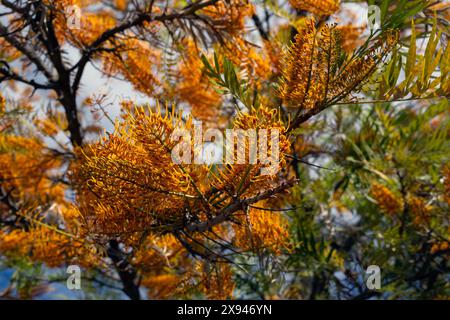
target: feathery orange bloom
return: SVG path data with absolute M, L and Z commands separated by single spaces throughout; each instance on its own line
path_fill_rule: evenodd
M 305 10 L 317 15 L 330 15 L 339 10 L 340 4 L 340 0 L 289 0 L 290 4 L 296 9 L 301 10 Z
M 400 212 L 403 208 L 403 204 L 401 200 L 390 190 L 385 186 L 378 183 L 374 183 L 371 188 L 370 194 L 371 194 L 373 198 L 377 201 L 378 205 L 383 212 L 390 215 L 394 215 Z

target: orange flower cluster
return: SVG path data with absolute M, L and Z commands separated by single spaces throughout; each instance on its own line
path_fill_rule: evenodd
M 317 23 L 338 10 L 340 1 L 328 0 L 303 1 L 288 0 L 295 9 L 307 11 L 320 18 L 309 17 L 297 19 L 298 33 L 288 49 L 282 54 L 283 43 L 290 39 L 290 25 L 273 30 L 266 21 L 268 39 L 254 45 L 252 35 L 245 34 L 248 22 L 257 9 L 248 1 L 233 0 L 201 3 L 210 5 L 194 11 L 199 3 L 181 1 L 155 2 L 138 1 L 116 0 L 107 2 L 95 0 L 43 0 L 46 9 L 51 11 L 58 43 L 54 47 L 75 47 L 83 57 L 79 63 L 66 61 L 66 53 L 62 48 L 58 53 L 65 68 L 37 34 L 36 28 L 25 28 L 18 32 L 19 45 L 28 33 L 31 43 L 46 65 L 42 67 L 32 54 L 13 48 L 5 39 L 0 39 L 0 60 L 22 62 L 23 71 L 35 71 L 43 73 L 36 81 L 47 81 L 58 111 L 47 111 L 45 117 L 34 116 L 22 133 L 22 125 L 12 126 L 11 108 L 0 93 L 0 193 L 0 222 L 0 254 L 24 257 L 55 267 L 73 263 L 123 275 L 121 265 L 114 260 L 116 249 L 126 256 L 125 262 L 147 290 L 149 299 L 162 299 L 198 296 L 214 299 L 231 299 L 235 288 L 232 265 L 223 263 L 242 250 L 254 257 L 259 254 L 280 255 L 292 249 L 287 218 L 275 209 L 299 202 L 304 195 L 298 186 L 288 191 L 298 180 L 298 167 L 287 165 L 288 158 L 300 159 L 317 148 L 306 137 L 309 132 L 324 129 L 321 123 L 292 132 L 288 126 L 291 109 L 285 114 L 284 106 L 298 108 L 298 120 L 310 114 L 347 99 L 359 89 L 385 55 L 396 43 L 396 33 L 391 33 L 366 49 L 347 55 L 359 45 L 364 27 L 324 25 Z M 106 96 L 86 98 L 84 105 L 79 96 L 74 97 L 75 105 L 65 103 L 69 98 L 66 90 L 82 72 L 81 66 L 95 61 L 102 62 L 102 74 L 125 79 L 137 90 L 151 98 L 151 103 L 168 100 L 174 103 L 164 109 L 138 106 L 131 102 L 121 103 L 122 118 L 116 122 L 113 133 L 107 133 L 98 141 L 71 149 L 62 144 L 51 150 L 46 142 L 71 127 L 65 117 L 79 116 L 84 144 L 100 127 L 98 119 L 94 115 L 94 124 L 87 123 L 82 108 L 87 105 L 98 106 Z M 181 128 L 183 137 L 193 141 L 194 119 L 183 115 L 189 108 L 195 118 L 208 121 L 208 126 L 243 133 L 246 140 L 220 150 L 234 155 L 234 162 L 225 164 L 178 164 L 171 153 L 181 142 L 172 140 L 172 134 Z M 427 204 L 426 199 L 410 196 L 405 204 L 396 193 L 380 183 L 373 183 L 370 193 L 384 213 L 394 217 L 407 206 L 412 212 L 414 225 L 430 225 L 432 212 L 439 209 Z M 226 92 L 232 92 L 233 102 L 214 89 L 206 74 L 200 55 L 203 50 L 209 55 L 213 50 L 236 66 L 239 71 L 236 76 L 226 60 L 216 62 L 218 71 L 210 74 Z M 70 27 L 67 9 L 77 5 L 81 10 L 81 29 Z M 444 236 L 432 245 L 432 253 L 448 252 L 449 240 Z M 340 188 L 333 193 L 332 205 L 341 213 L 348 210 L 338 202 L 344 196 Z M 450 204 L 450 166 L 444 169 L 445 200 Z M 324 252 L 342 268 L 344 257 L 324 246 Z M 119 25 L 124 29 L 114 30 L 102 43 L 91 46 L 106 31 Z M 203 135 L 198 150 L 191 145 L 189 151 L 198 156 L 207 142 Z M 13 29 L 24 27 L 29 20 L 11 22 Z M 279 76 L 280 80 L 275 97 L 269 89 Z M 75 192 L 76 209 L 67 197 Z M 32 95 L 35 82 L 30 82 L 30 90 L 20 94 Z M 373 133 L 361 135 L 361 139 L 369 140 L 375 137 Z M 70 93 L 80 93 L 76 80 Z M 236 111 L 225 108 L 232 104 L 244 109 Z M 35 111 L 34 107 L 27 107 L 27 115 Z M 59 77 L 52 77 L 55 66 Z M 296 157 L 288 155 L 293 148 Z M 47 89 L 46 82 L 38 90 Z M 267 142 L 260 136 L 266 132 Z M 237 161 L 243 154 L 244 163 Z M 281 106 L 279 111 L 269 106 Z M 256 153 L 258 160 L 250 159 Z
M 255 85 L 259 86 L 262 79 L 267 79 L 270 73 L 270 61 L 265 55 L 263 50 L 259 50 L 253 45 L 243 36 L 246 20 L 255 13 L 255 9 L 253 5 L 247 1 L 231 0 L 233 1 L 219 1 L 213 6 L 208 7 L 202 10 L 209 18 L 213 20 L 215 29 L 223 32 L 225 36 L 222 40 L 221 45 L 216 48 L 217 53 L 224 55 L 245 73 L 244 77 L 249 81 L 251 85 Z
M 136 248 L 135 260 L 134 263 L 140 267 L 146 275 L 151 275 L 158 274 L 164 271 L 167 266 L 174 265 L 179 265 L 183 261 L 185 252 L 182 246 L 173 235 L 167 234 L 160 236 L 151 234 L 142 241 L 137 237 L 130 244 Z
M 173 274 L 162 274 L 154 276 L 148 278 L 144 278 L 141 283 L 144 287 L 148 288 L 148 297 L 151 299 L 163 300 L 172 298 L 177 295 L 180 291 L 180 276 Z
M 432 246 L 431 250 L 431 254 L 435 254 L 441 252 L 447 252 L 448 255 L 449 246 L 449 242 L 445 241 L 442 242 L 436 243 L 435 242 Z
M 122 11 L 126 10 L 128 4 L 128 0 L 115 0 L 115 6 L 116 6 L 118 10 Z
M 270 171 L 268 175 L 261 175 L 261 169 L 268 167 L 267 163 L 260 162 L 253 164 L 236 164 L 218 167 L 214 172 L 206 165 L 179 165 L 172 160 L 172 151 L 179 141 L 172 141 L 171 136 L 175 129 L 193 129 L 191 118 L 185 123 L 180 117 L 153 111 L 149 109 L 138 108 L 126 115 L 124 123 L 118 123 L 114 133 L 103 138 L 100 142 L 87 147 L 81 157 L 81 166 L 75 169 L 74 179 L 80 187 L 79 200 L 87 227 L 92 234 L 105 235 L 141 232 L 150 229 L 160 232 L 168 231 L 182 225 L 184 217 L 183 212 L 186 207 L 192 208 L 200 217 L 204 217 L 205 198 L 214 188 L 217 198 L 213 201 L 223 208 L 231 202 L 230 194 L 249 196 L 273 186 L 277 171 Z M 270 134 L 275 129 L 278 133 L 279 156 L 272 169 L 283 166 L 286 161 L 284 155 L 290 148 L 290 144 L 285 134 L 286 129 L 282 123 L 276 110 L 262 107 L 249 113 L 241 113 L 235 121 L 235 129 L 267 130 L 267 151 L 271 153 L 273 140 Z M 234 150 L 248 153 L 250 143 L 245 143 L 245 150 Z
M 215 27 L 219 30 L 224 31 L 229 34 L 233 36 L 237 36 L 241 33 L 245 26 L 245 19 L 250 16 L 254 13 L 254 6 L 250 3 L 246 1 L 236 0 L 232 0 L 228 1 L 219 1 L 212 6 L 209 6 L 200 11 L 216 22 L 215 23 Z
M 220 263 L 212 264 L 207 261 L 202 263 L 198 263 L 197 269 L 201 274 L 202 281 L 201 282 L 201 289 L 208 299 L 217 300 L 227 300 L 232 298 L 233 292 L 235 285 L 232 279 L 232 271 L 229 264 L 218 264 Z
M 386 43 L 375 46 L 369 55 L 364 57 L 352 56 L 344 64 L 341 60 L 341 45 L 342 39 L 341 32 L 334 26 L 324 25 L 321 29 L 317 29 L 314 18 L 306 18 L 304 26 L 295 37 L 295 41 L 286 53 L 283 59 L 282 77 L 278 90 L 278 94 L 288 106 L 306 109 L 314 109 L 337 100 L 342 100 L 361 87 L 364 82 L 373 72 L 378 61 L 396 44 L 397 34 L 393 32 L 386 35 Z
M 38 218 L 30 218 L 25 216 L 26 221 L 31 221 L 29 229 L 15 229 L 10 231 L 0 230 L 0 252 L 7 255 L 21 256 L 28 257 L 33 261 L 38 261 L 44 263 L 50 267 L 59 267 L 68 263 L 75 263 L 81 266 L 90 267 L 88 266 L 98 265 L 98 257 L 95 247 L 86 243 L 82 240 L 78 240 L 75 235 L 69 233 L 77 229 L 70 229 L 72 223 L 73 228 L 76 221 L 72 216 L 76 210 L 62 208 L 60 217 L 61 221 L 65 223 L 65 231 L 59 230 L 57 225 L 53 226 L 46 223 L 43 219 L 48 217 Z
M 135 248 L 136 253 L 132 264 L 140 269 L 143 276 L 142 285 L 148 289 L 148 295 L 150 299 L 165 299 L 172 298 L 181 293 L 184 289 L 184 282 L 187 280 L 193 269 L 193 264 L 188 255 L 187 251 L 173 235 L 167 234 L 163 236 L 158 236 L 151 234 L 142 241 L 137 241 L 131 245 Z
M 65 196 L 66 189 L 64 185 L 55 183 L 52 176 L 59 171 L 64 162 L 46 150 L 44 143 L 37 136 L 17 135 L 4 129 L 0 134 L 0 179 L 2 192 L 6 194 L 8 200 L 0 202 L 0 220 L 11 222 L 0 229 L 0 253 L 9 256 L 23 256 L 35 261 L 46 263 L 50 267 L 57 267 L 67 262 L 73 262 L 85 266 L 94 264 L 95 256 L 93 247 L 86 245 L 84 241 L 79 239 L 79 223 L 77 210 L 67 203 Z M 38 125 L 42 125 L 42 130 L 49 130 L 53 132 L 55 126 L 47 121 L 35 121 Z M 15 121 L 23 121 L 17 117 Z
M 197 119 L 204 121 L 212 121 L 217 118 L 218 108 L 221 101 L 221 96 L 216 92 L 203 72 L 203 64 L 200 58 L 198 50 L 193 42 L 188 42 L 185 47 L 186 49 L 184 58 L 181 63 L 179 74 L 181 78 L 181 81 L 178 87 L 177 93 L 181 100 L 189 103 L 191 107 L 191 115 Z
M 117 23 L 115 18 L 108 12 L 97 12 L 93 13 L 87 12 L 82 12 L 80 24 L 81 28 L 74 28 L 70 29 L 71 40 L 77 44 L 77 46 L 85 46 L 90 44 L 98 38 L 102 34 L 106 31 L 114 27 Z
M 248 80 L 250 86 L 255 86 L 259 88 L 261 86 L 261 82 L 268 79 L 271 73 L 271 61 L 266 50 L 259 50 L 253 45 L 252 45 L 242 37 L 235 37 L 216 50 L 221 54 L 225 55 L 230 61 L 242 71 L 242 78 Z
M 316 15 L 330 15 L 334 13 L 339 10 L 340 6 L 340 0 L 289 0 L 290 3 L 295 9 L 308 11 Z
M 366 27 L 365 25 L 361 26 L 357 26 L 349 24 L 350 25 L 341 25 L 336 27 L 339 32 L 341 36 L 341 45 L 344 51 L 350 54 L 356 47 L 360 46 L 364 41 L 360 38 Z
M 142 285 L 148 288 L 148 295 L 150 299 L 168 299 L 182 296 L 194 290 L 210 299 L 224 299 L 231 298 L 234 287 L 231 269 L 228 264 L 219 263 L 215 263 L 208 261 L 198 262 L 189 258 L 188 252 L 172 235 L 166 235 L 161 237 L 149 236 L 138 250 L 135 258 L 133 264 L 141 269 L 143 273 Z
M 4 114 L 6 111 L 6 100 L 2 94 L 0 92 L 0 116 Z
M 265 250 L 273 251 L 276 254 L 281 254 L 283 250 L 287 250 L 289 246 L 289 235 L 287 226 L 287 222 L 284 216 L 280 213 L 262 209 L 250 208 L 247 216 L 243 215 L 239 217 L 240 224 L 233 225 L 235 232 L 235 240 L 237 246 L 245 250 L 250 250 L 258 252 Z
M 317 88 L 310 90 L 310 87 L 314 87 L 320 85 L 322 81 L 313 81 L 318 77 L 324 77 L 323 70 L 314 73 L 312 69 L 315 65 L 312 60 L 314 57 L 313 52 L 315 45 L 316 30 L 314 18 L 306 21 L 305 27 L 295 36 L 295 41 L 285 55 L 282 64 L 282 79 L 278 94 L 286 102 L 293 104 L 300 104 L 305 105 L 309 108 L 312 108 L 316 98 L 311 96 L 310 92 L 318 92 Z
M 373 198 L 377 201 L 378 205 L 383 212 L 390 215 L 394 215 L 400 212 L 403 208 L 403 204 L 401 200 L 390 190 L 385 186 L 378 183 L 374 183 L 371 188 L 370 192 Z
M 109 76 L 116 76 L 121 75 L 133 85 L 135 89 L 149 95 L 156 94 L 155 88 L 159 86 L 160 82 L 155 75 L 156 68 L 159 64 L 160 60 L 160 56 L 159 52 L 152 49 L 148 43 L 135 39 L 122 40 L 122 46 L 128 50 L 122 52 L 119 50 L 113 54 L 109 53 L 102 54 L 101 59 L 103 63 L 103 71 Z
M 270 42 L 272 41 L 265 40 L 264 43 L 265 52 L 267 53 L 268 59 L 270 63 L 270 69 L 271 67 L 270 73 L 274 76 L 279 76 L 281 71 L 281 63 L 280 59 L 282 51 L 281 44 L 276 41 Z
M 59 129 L 55 122 L 50 119 L 46 118 L 44 119 L 35 119 L 34 123 L 36 126 L 44 135 L 48 136 L 52 136 L 56 135 L 59 131 Z
M 74 169 L 74 180 L 79 186 L 77 202 L 80 208 L 80 234 L 88 236 L 97 243 L 103 243 L 113 236 L 118 239 L 133 252 L 132 265 L 139 269 L 143 277 L 142 284 L 148 288 L 148 296 L 153 299 L 163 299 L 182 295 L 195 288 L 210 298 L 231 298 L 234 287 L 229 266 L 207 260 L 200 268 L 190 257 L 185 243 L 179 239 L 177 231 L 186 227 L 187 213 L 201 222 L 211 219 L 235 201 L 235 197 L 246 198 L 270 188 L 278 175 L 262 176 L 260 170 L 266 164 L 260 163 L 250 165 L 240 164 L 222 166 L 212 169 L 206 165 L 177 165 L 172 161 L 171 152 L 175 144 L 170 137 L 175 128 L 192 129 L 192 119 L 184 120 L 166 111 L 154 111 L 126 104 L 125 108 L 129 110 L 122 123 L 117 124 L 114 133 L 105 137 L 99 142 L 88 147 L 80 154 L 81 166 Z M 238 248 L 246 250 L 267 250 L 277 254 L 288 247 L 289 238 L 286 228 L 286 222 L 280 215 L 251 209 L 248 222 L 242 218 L 242 211 L 237 210 L 233 215 L 233 221 L 242 221 L 242 226 L 236 227 L 226 221 L 214 227 L 214 232 L 194 232 L 189 235 L 191 249 L 206 257 L 212 254 L 206 247 L 209 239 L 226 239 Z M 280 166 L 285 162 L 284 154 L 290 146 L 284 127 L 276 110 L 261 107 L 246 113 L 240 113 L 234 123 L 236 129 L 279 129 Z
M 246 143 L 238 144 L 235 150 L 235 159 L 238 159 L 239 155 L 246 155 L 246 164 L 241 164 L 237 163 L 227 166 L 214 175 L 213 184 L 216 189 L 225 191 L 224 197 L 227 194 L 234 194 L 251 195 L 263 190 L 271 187 L 273 183 L 273 179 L 268 175 L 261 175 L 261 168 L 267 168 L 267 164 L 262 163 L 260 160 L 255 164 L 250 164 L 248 155 L 250 154 L 250 137 L 246 135 Z M 257 133 L 267 129 L 267 150 L 271 153 L 272 145 L 272 141 L 271 136 L 273 132 L 279 132 L 278 145 L 279 157 L 277 165 L 273 168 L 281 168 L 286 162 L 285 154 L 289 152 L 290 148 L 290 144 L 286 132 L 286 127 L 282 122 L 279 114 L 277 110 L 262 106 L 258 109 L 253 109 L 248 113 L 240 113 L 234 122 L 234 130 L 249 130 L 253 129 Z M 272 178 L 278 173 L 274 171 L 272 174 Z M 260 136 L 256 144 L 260 145 Z M 230 149 L 225 152 L 232 152 Z M 271 154 L 268 157 L 270 160 Z
M 78 47 L 89 44 L 94 38 L 107 28 L 107 25 L 112 23 L 113 17 L 106 12 L 99 12 L 98 19 L 94 13 L 86 12 L 86 8 L 99 2 L 98 0 L 88 1 L 90 0 L 43 0 L 44 4 L 54 8 L 55 19 L 54 26 L 57 39 L 60 44 L 66 43 L 67 41 Z M 80 26 L 73 24 L 80 22 Z
M 307 109 L 312 109 L 330 100 L 336 95 L 342 92 L 364 76 L 364 71 L 372 67 L 372 61 L 368 61 L 363 63 L 359 60 L 355 60 L 354 65 L 338 73 L 339 46 L 340 36 L 336 28 L 327 25 L 323 27 L 322 31 L 319 33 L 315 25 L 315 20 L 312 18 L 306 20 L 305 25 L 295 37 L 295 41 L 285 55 L 283 61 L 282 76 L 278 92 L 279 95 L 287 105 Z M 351 79 L 341 76 L 344 72 L 353 76 Z
M 189 173 L 172 161 L 171 151 L 176 143 L 170 139 L 171 135 L 176 128 L 186 128 L 181 118 L 175 118 L 169 115 L 163 116 L 160 111 L 154 112 L 149 109 L 139 108 L 132 114 L 128 114 L 125 122 L 117 125 L 114 134 L 105 137 L 99 142 L 88 147 L 81 156 L 82 164 L 76 171 L 76 178 L 81 188 L 79 200 L 84 208 L 83 212 L 89 228 L 95 234 L 119 234 L 123 232 L 131 234 L 135 231 L 143 231 L 157 223 L 168 225 L 179 222 L 183 217 L 181 213 L 186 199 L 196 198 L 191 182 Z
M 44 152 L 42 142 L 35 138 L 29 138 L 10 134 L 0 133 L 0 180 L 4 189 L 8 191 L 11 190 L 11 196 L 21 199 L 26 202 L 40 201 L 46 203 L 48 200 L 62 203 L 64 195 L 64 189 L 59 185 L 54 185 L 49 176 L 49 172 L 54 169 L 59 167 L 61 163 L 59 159 L 55 158 L 49 153 Z
M 411 211 L 414 215 L 413 222 L 416 226 L 419 226 L 428 225 L 430 221 L 431 217 L 431 212 L 433 208 L 432 206 L 427 204 L 425 200 L 422 198 L 417 197 L 413 196 L 409 196 L 411 197 L 408 197 L 408 204 Z

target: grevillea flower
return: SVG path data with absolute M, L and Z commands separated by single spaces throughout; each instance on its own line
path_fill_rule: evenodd
M 296 9 L 301 10 L 305 10 L 317 15 L 330 15 L 339 10 L 340 4 L 340 0 L 289 0 L 290 4 Z
M 376 200 L 378 205 L 383 212 L 390 215 L 394 215 L 400 213 L 403 208 L 403 203 L 400 198 L 393 193 L 393 192 L 383 185 L 378 183 L 374 183 L 371 188 L 370 195 Z

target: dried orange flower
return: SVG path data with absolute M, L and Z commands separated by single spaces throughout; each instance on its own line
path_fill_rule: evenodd
M 394 215 L 400 212 L 403 208 L 403 204 L 401 200 L 390 190 L 385 186 L 378 183 L 374 183 L 371 188 L 370 192 L 372 196 L 377 202 L 381 210 L 385 213 L 390 215 Z
M 317 15 L 330 15 L 339 10 L 340 4 L 340 0 L 289 0 L 290 4 L 296 9 L 301 10 L 305 10 Z
M 115 4 L 117 8 L 118 9 L 122 11 L 127 9 L 126 8 L 128 4 L 128 0 L 115 0 Z
M 428 224 L 431 218 L 431 214 L 430 214 L 433 208 L 431 205 L 426 204 L 426 201 L 422 198 L 417 197 L 413 196 L 409 196 L 411 197 L 408 197 L 408 204 L 411 211 L 414 214 L 413 223 L 418 226 L 424 225 Z
M 180 66 L 180 70 L 179 74 L 181 81 L 178 87 L 177 93 L 182 101 L 190 103 L 192 116 L 200 120 L 210 120 L 212 121 L 217 118 L 218 107 L 221 101 L 221 97 L 213 88 L 205 74 L 202 72 L 203 66 L 198 50 L 193 42 L 189 42 L 186 46 L 185 56 Z
M 345 52 L 350 53 L 356 48 L 362 44 L 363 44 L 363 40 L 360 38 L 366 27 L 365 25 L 361 26 L 356 26 L 351 24 L 349 25 L 344 25 L 336 27 L 339 32 L 341 36 L 341 46 Z
M 157 66 L 160 58 L 159 53 L 151 48 L 148 43 L 134 39 L 122 40 L 122 46 L 129 48 L 128 50 L 124 52 L 106 53 L 102 54 L 101 59 L 103 63 L 103 71 L 109 76 L 114 76 L 121 75 L 127 79 L 134 87 L 136 89 L 148 95 L 156 94 L 155 87 L 159 86 L 160 82 L 154 74 L 155 70 L 155 66 Z
M 201 11 L 213 20 L 216 28 L 223 30 L 228 33 L 232 35 L 237 35 L 242 32 L 245 26 L 245 19 L 250 16 L 254 13 L 254 6 L 250 3 L 246 1 L 234 0 L 228 1 L 220 1 L 212 6 L 208 6 Z
M 221 263 L 217 263 L 213 264 L 207 261 L 200 263 L 198 263 L 197 268 L 201 275 L 201 287 L 203 292 L 207 297 L 209 299 L 220 300 L 224 300 L 231 299 L 234 291 L 235 285 L 232 279 L 232 270 L 228 264 Z
M 153 112 L 148 108 L 139 108 L 134 110 L 134 114 L 128 114 L 126 120 L 122 123 L 117 123 L 114 133 L 106 136 L 98 143 L 88 146 L 83 152 L 81 166 L 76 168 L 74 177 L 79 183 L 81 196 L 79 200 L 84 208 L 83 212 L 92 232 L 101 234 L 120 233 L 135 230 L 143 231 L 150 226 L 156 223 L 170 224 L 183 219 L 182 210 L 186 199 L 195 197 L 189 174 L 174 162 L 171 156 L 171 150 L 177 142 L 171 140 L 171 135 L 176 128 L 181 128 L 185 126 L 181 118 L 175 118 L 169 115 L 163 116 L 160 111 Z
M 317 30 L 314 18 L 307 18 L 303 26 L 295 37 L 295 41 L 285 53 L 283 59 L 282 77 L 277 92 L 287 106 L 305 109 L 319 109 L 323 106 L 338 100 L 343 100 L 359 89 L 365 81 L 374 71 L 377 64 L 396 43 L 398 34 L 394 32 L 387 32 L 386 41 L 374 46 L 373 50 L 365 57 L 352 56 L 345 64 L 341 60 L 342 55 L 341 48 L 342 37 L 340 31 L 335 26 L 325 25 Z
M 147 294 L 150 299 L 158 299 L 156 300 L 169 299 L 175 296 L 179 291 L 179 286 L 182 281 L 178 275 L 172 274 L 163 274 L 159 275 L 153 276 L 143 279 L 141 283 L 144 287 L 148 288 Z
M 86 243 L 84 240 L 79 240 L 72 232 L 77 232 L 78 219 L 73 217 L 72 209 L 63 207 L 58 213 L 51 216 L 49 213 L 40 217 L 33 217 L 28 214 L 18 213 L 25 218 L 30 223 L 28 230 L 22 229 L 16 229 L 9 231 L 4 230 L 0 231 L 0 252 L 10 256 L 12 254 L 29 257 L 32 261 L 37 261 L 45 263 L 48 267 L 59 267 L 66 263 L 76 263 L 82 266 L 91 266 L 98 263 L 98 259 L 95 247 Z M 50 224 L 52 219 L 58 219 L 65 222 L 65 230 L 60 230 L 56 224 Z
M 286 128 L 280 118 L 280 114 L 277 110 L 261 106 L 260 108 L 250 110 L 248 113 L 240 112 L 234 122 L 234 127 L 235 131 L 244 130 L 247 135 L 245 135 L 246 143 L 237 144 L 237 148 L 234 149 L 235 153 L 235 159 L 239 159 L 239 155 L 245 155 L 246 159 L 243 164 L 238 161 L 221 169 L 214 177 L 213 182 L 214 187 L 220 190 L 227 190 L 227 193 L 238 194 L 245 191 L 243 194 L 250 195 L 266 188 L 270 188 L 278 171 L 286 162 L 285 154 L 290 150 L 290 143 L 286 134 Z M 247 134 L 253 129 L 255 134 L 259 134 L 265 130 L 267 138 L 268 161 L 277 157 L 271 155 L 272 145 L 278 152 L 278 158 L 276 162 L 271 164 L 263 163 L 260 158 L 253 165 L 250 160 L 250 138 Z M 262 175 L 260 171 L 264 168 L 269 171 L 267 175 Z M 279 140 L 272 140 L 272 134 L 277 134 Z M 262 143 L 259 135 L 257 142 L 258 144 Z M 277 141 L 277 145 L 272 143 Z M 227 149 L 227 153 L 232 151 Z
M 445 241 L 438 243 L 434 243 L 432 246 L 431 251 L 430 249 L 431 254 L 435 254 L 440 252 L 444 252 L 448 251 L 449 247 L 449 242 Z
M 268 250 L 276 254 L 280 254 L 289 247 L 289 235 L 287 225 L 287 220 L 278 212 L 270 211 L 270 208 L 266 210 L 262 209 L 250 208 L 247 216 L 243 215 L 239 217 L 240 224 L 233 225 L 235 232 L 235 239 L 237 247 L 247 250 L 252 250 L 258 252 L 264 250 Z
M 6 111 L 6 101 L 3 95 L 0 92 L 0 115 L 4 114 Z
M 49 119 L 36 119 L 34 122 L 37 127 L 42 131 L 42 133 L 48 136 L 52 136 L 57 134 L 59 130 L 55 122 Z

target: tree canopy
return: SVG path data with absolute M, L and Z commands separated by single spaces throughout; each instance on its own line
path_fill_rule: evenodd
M 66 267 L 74 265 L 81 267 L 82 298 L 186 299 L 444 299 L 449 297 L 450 187 L 450 96 L 449 1 L 391 0 L 369 1 L 181 0 L 0 0 L 0 273 L 13 270 L 0 297 L 36 298 L 48 293 L 54 283 L 67 283 Z M 139 100 L 101 90 L 106 80 L 129 87 Z M 381 270 L 381 287 L 374 291 L 366 286 L 366 268 L 377 265 Z M 236 156 L 243 161 L 211 162 L 204 158 L 207 153 Z M 243 140 L 236 139 L 229 132 L 244 132 Z M 258 157 L 252 158 L 253 147 L 259 148 Z

